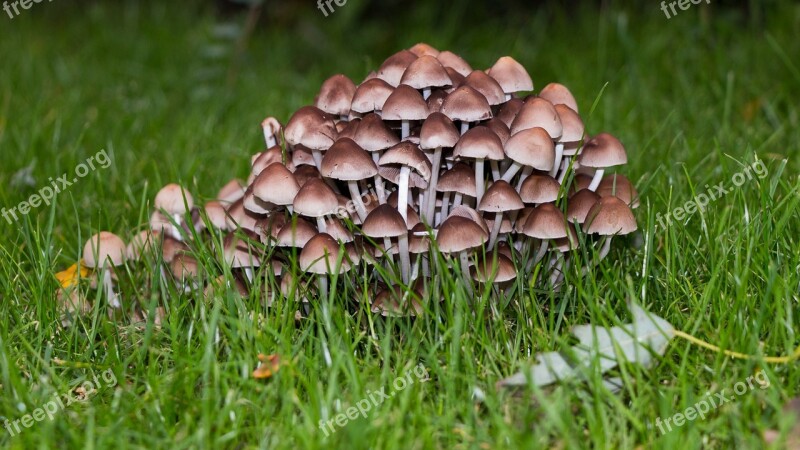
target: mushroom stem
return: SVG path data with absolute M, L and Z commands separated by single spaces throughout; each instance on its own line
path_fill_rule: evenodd
M 377 173 L 374 178 L 376 190 L 379 202 L 381 205 L 386 203 L 386 195 L 383 182 L 383 178 L 379 175 Z M 372 159 L 377 166 L 380 158 L 380 152 L 372 152 Z
M 549 244 L 549 240 L 542 240 L 535 256 L 533 260 L 534 264 L 535 264 L 542 260 L 545 255 L 546 251 L 548 248 Z
M 348 183 L 349 191 L 350 189 L 351 199 L 356 207 L 356 211 L 359 217 L 362 222 L 366 219 L 367 214 L 366 209 L 361 199 L 361 194 L 357 185 L 357 182 L 351 179 Z
M 598 263 L 604 259 L 608 254 L 610 250 L 611 240 L 612 242 L 612 238 L 611 236 L 607 236 L 598 256 L 599 256 Z
M 320 292 L 320 297 L 324 302 L 327 301 L 328 297 L 328 282 L 327 275 L 322 274 L 321 276 L 320 274 L 318 280 Z
M 179 226 L 182 225 L 182 218 L 181 214 L 174 214 L 173 217 L 175 223 L 170 224 L 172 231 L 173 237 L 178 241 L 183 241 L 182 232 L 181 234 Z
M 252 284 L 253 280 L 253 268 L 251 267 L 245 267 L 244 270 L 245 275 L 249 282 Z
M 519 192 L 523 183 L 531 174 L 533 170 L 533 168 L 529 166 L 525 166 L 520 176 L 517 184 L 516 189 Z
M 501 212 L 496 212 L 495 218 L 490 237 L 488 245 L 488 250 L 492 250 L 496 242 L 499 232 L 501 228 L 503 213 Z
M 321 170 L 322 157 L 322 153 L 320 150 L 316 149 L 312 149 L 312 157 L 318 170 Z
M 423 99 L 427 101 L 427 100 L 431 94 L 431 88 L 429 87 L 425 88 L 422 90 Z
M 471 297 L 472 291 L 470 280 L 471 279 L 470 274 L 469 267 L 470 267 L 468 255 L 466 251 L 461 251 L 459 254 L 461 268 L 464 279 L 464 285 L 467 292 Z
M 444 192 L 442 201 L 441 210 L 441 221 L 443 221 L 447 218 L 448 214 L 448 210 L 450 201 L 450 197 L 451 193 L 449 192 Z
M 327 227 L 324 218 L 321 216 L 316 218 L 318 231 L 320 233 L 325 233 L 327 229 Z
M 549 174 L 551 177 L 555 177 L 558 171 L 561 164 L 561 161 L 563 157 L 564 144 L 560 142 L 555 145 L 555 158 L 553 166 Z
M 269 127 L 263 127 L 263 132 L 267 148 L 271 148 L 276 145 L 277 145 L 277 140 L 276 140 L 274 135 L 271 131 Z
M 513 96 L 509 93 L 505 93 L 505 101 L 509 101 L 512 97 Z
M 463 203 L 462 202 L 463 197 L 461 193 L 457 192 L 456 193 L 454 199 L 452 203 L 452 207 L 454 208 L 459 206 Z
M 523 166 L 515 161 L 511 165 L 506 171 L 501 178 L 502 180 L 510 183 L 511 180 L 522 167 Z
M 410 122 L 407 120 L 402 120 L 401 125 L 401 139 L 405 139 L 410 133 Z
M 437 147 L 433 155 L 431 178 L 426 191 L 426 202 L 424 208 L 425 214 L 423 219 L 427 219 L 429 225 L 433 226 L 435 222 L 434 218 L 435 214 L 436 194 L 436 187 L 438 180 L 440 170 L 442 149 L 441 147 Z
M 591 191 L 595 191 L 599 185 L 601 181 L 604 174 L 604 169 L 601 168 L 596 170 L 593 178 L 588 188 Z
M 484 177 L 484 158 L 476 159 L 475 168 L 476 197 L 476 204 L 480 204 L 482 198 L 484 193 L 484 186 L 485 182 Z
M 499 165 L 497 160 L 490 160 L 490 164 L 493 180 L 493 181 L 497 181 L 501 178 Z
M 462 121 L 461 123 L 460 134 L 463 135 L 469 130 L 469 122 L 467 121 Z
M 409 182 L 410 168 L 407 166 L 401 166 L 398 184 L 398 210 L 407 226 L 408 223 L 407 217 Z
M 570 166 L 570 159 L 568 158 L 566 159 L 562 159 L 562 161 L 560 171 L 558 178 L 558 183 L 563 185 L 563 181 L 567 174 Z
M 410 258 L 409 249 L 408 234 L 403 232 L 398 238 L 399 248 L 399 252 L 401 263 L 401 269 L 402 279 L 404 284 L 408 284 L 409 280 L 410 268 Z
M 113 289 L 113 282 L 111 276 L 111 268 L 106 266 L 103 270 L 103 285 L 106 291 L 106 295 L 110 306 L 114 308 L 119 308 L 121 305 L 116 294 Z

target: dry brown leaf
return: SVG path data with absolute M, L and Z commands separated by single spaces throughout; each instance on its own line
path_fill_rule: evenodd
M 259 365 L 253 372 L 252 376 L 257 379 L 266 379 L 271 377 L 280 370 L 280 357 L 276 354 L 267 355 L 259 354 L 258 357 L 259 361 Z

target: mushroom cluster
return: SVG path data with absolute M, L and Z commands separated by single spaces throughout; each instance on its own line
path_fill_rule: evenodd
M 197 262 L 192 260 L 186 244 L 207 230 L 221 234 L 220 262 L 241 274 L 239 289 L 245 291 L 262 269 L 271 270 L 285 296 L 307 297 L 297 292 L 300 282 L 285 269 L 294 254 L 302 272 L 313 275 L 319 296 L 327 296 L 329 277 L 360 267 L 380 280 L 372 310 L 383 315 L 418 314 L 439 254 L 461 278 L 468 293 L 475 283 L 505 283 L 541 264 L 542 281 L 558 287 L 580 241 L 596 247 L 600 260 L 608 254 L 612 236 L 628 234 L 638 228 L 631 210 L 639 205 L 636 190 L 622 174 L 605 174 L 608 169 L 627 164 L 626 152 L 619 140 L 607 132 L 587 137 L 573 94 L 563 85 L 551 82 L 535 95 L 531 77 L 522 65 L 509 56 L 502 57 L 488 70 L 475 70 L 457 54 L 420 44 L 390 56 L 358 85 L 341 73 L 324 81 L 313 105 L 299 108 L 284 125 L 270 117 L 261 122 L 267 149 L 252 156 L 248 182 L 230 181 L 214 200 L 198 208 L 189 192 L 177 185 L 168 185 L 157 194 L 149 229 L 128 246 L 127 258 L 136 258 L 154 235 L 161 241 L 162 278 L 171 278 L 186 290 L 198 287 Z

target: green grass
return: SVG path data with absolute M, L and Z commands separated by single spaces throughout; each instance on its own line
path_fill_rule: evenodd
M 774 5 L 757 26 L 714 4 L 701 4 L 667 21 L 655 3 L 641 11 L 580 9 L 548 16 L 544 10 L 516 13 L 506 24 L 494 18 L 465 29 L 468 13 L 456 7 L 445 18 L 430 5 L 395 21 L 389 16 L 362 23 L 353 18 L 362 4 L 353 0 L 327 20 L 310 7 L 294 24 L 262 26 L 239 54 L 227 30 L 244 25 L 244 16 L 219 17 L 201 8 L 161 3 L 152 6 L 41 3 L 13 20 L 0 16 L 0 204 L 8 209 L 104 148 L 114 160 L 108 169 L 94 171 L 60 195 L 53 207 L 41 207 L 13 225 L 0 219 L 0 416 L 15 420 L 95 374 L 111 369 L 120 383 L 12 438 L 0 432 L 0 448 L 311 448 L 340 446 L 348 448 L 636 448 L 760 448 L 762 430 L 790 426 L 780 408 L 800 386 L 797 364 L 784 366 L 732 360 L 676 339 L 652 368 L 624 365 L 613 373 L 625 381 L 621 393 L 610 393 L 596 374 L 543 391 L 495 392 L 494 383 L 522 368 L 534 353 L 567 347 L 570 325 L 589 323 L 611 325 L 629 320 L 624 300 L 631 296 L 681 329 L 726 348 L 752 354 L 789 354 L 797 345 L 800 275 L 797 156 L 800 86 L 799 7 Z M 71 328 L 61 328 L 54 292 L 58 286 L 53 274 L 73 264 L 89 234 L 106 229 L 128 238 L 145 223 L 154 192 L 165 183 L 179 180 L 201 199 L 210 198 L 229 178 L 247 176 L 249 157 L 263 145 L 259 122 L 269 114 L 285 120 L 294 109 L 311 101 L 321 81 L 339 71 L 359 80 L 389 54 L 423 40 L 461 54 L 476 67 L 487 67 L 507 53 L 528 67 L 538 87 L 557 80 L 573 89 L 590 133 L 610 130 L 627 145 L 630 163 L 623 170 L 638 186 L 643 205 L 636 211 L 641 233 L 616 243 L 609 258 L 585 280 L 572 273 L 561 293 L 529 291 L 509 302 L 490 294 L 470 303 L 442 262 L 440 281 L 448 300 L 432 314 L 415 320 L 382 320 L 367 313 L 367 298 L 350 301 L 359 278 L 347 276 L 331 300 L 315 300 L 311 318 L 295 325 L 293 305 L 282 302 L 267 312 L 256 297 L 240 299 L 228 292 L 211 306 L 167 290 L 142 298 L 143 268 L 131 267 L 125 292 L 151 308 L 163 301 L 170 311 L 163 329 L 115 324 L 98 309 Z M 757 155 L 766 163 L 769 176 L 749 182 L 682 221 L 656 231 L 656 213 L 666 214 L 715 184 L 729 180 Z M 708 392 L 727 391 L 762 369 L 771 382 L 662 437 L 651 424 L 697 403 Z M 430 381 L 414 384 L 325 439 L 317 421 L 332 417 L 412 371 L 419 363 L 428 369 Z M 251 379 L 258 353 L 282 355 L 285 365 L 268 381 Z M 11 185 L 13 174 L 32 163 L 32 185 Z M 475 387 L 487 392 L 485 404 L 471 399 Z M 211 271 L 211 253 L 204 251 L 200 258 Z

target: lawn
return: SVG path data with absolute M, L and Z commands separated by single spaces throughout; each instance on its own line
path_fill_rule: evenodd
M 780 411 L 799 391 L 798 365 L 733 359 L 676 338 L 650 368 L 626 363 L 609 374 L 622 380 L 620 392 L 609 391 L 598 372 L 545 389 L 495 390 L 496 382 L 528 366 L 534 355 L 571 346 L 570 326 L 590 323 L 606 327 L 631 321 L 625 300 L 632 299 L 684 331 L 724 348 L 753 355 L 787 355 L 800 345 L 800 250 L 799 179 L 800 99 L 800 5 L 774 1 L 749 12 L 703 1 L 667 20 L 658 5 L 523 9 L 497 17 L 488 6 L 423 5 L 404 12 L 367 10 L 363 1 L 351 0 L 326 18 L 311 5 L 294 11 L 292 2 L 267 8 L 254 32 L 247 33 L 247 13 L 218 14 L 207 2 L 79 2 L 39 2 L 13 19 L 0 12 L 0 206 L 11 209 L 93 157 L 95 168 L 60 192 L 53 202 L 0 225 L 0 423 L 17 420 L 88 381 L 98 388 L 85 402 L 74 403 L 17 433 L 0 432 L 0 448 L 733 448 L 763 448 L 764 430 L 789 430 L 796 420 Z M 444 303 L 434 313 L 413 319 L 386 319 L 370 314 L 368 300 L 353 293 L 359 279 L 344 279 L 330 300 L 313 299 L 309 317 L 295 323 L 295 305 L 280 301 L 267 311 L 256 294 L 244 299 L 225 291 L 212 304 L 163 286 L 144 298 L 141 287 L 158 276 L 137 265 L 125 270 L 122 296 L 136 297 L 148 308 L 164 304 L 169 312 L 161 328 L 112 321 L 98 308 L 69 327 L 62 327 L 55 274 L 75 263 L 88 236 L 104 229 L 128 238 L 146 225 L 155 192 L 167 182 L 180 182 L 203 202 L 233 177 L 247 178 L 250 156 L 264 147 L 260 121 L 270 114 L 285 122 L 294 110 L 312 102 L 322 81 L 338 72 L 360 81 L 388 55 L 421 41 L 459 53 L 475 67 L 490 67 L 500 56 L 511 55 L 527 67 L 538 88 L 557 80 L 573 90 L 589 134 L 607 131 L 617 135 L 627 147 L 629 164 L 621 169 L 639 189 L 638 233 L 616 241 L 608 258 L 585 277 L 569 272 L 562 291 L 530 289 L 522 276 L 512 299 L 489 293 L 470 299 L 442 261 Z M 702 401 L 709 392 L 734 399 L 664 434 L 655 424 Z M 323 431 L 319 425 L 369 398 L 373 402 L 366 414 Z M 252 377 L 260 354 L 280 356 L 280 370 L 266 380 Z M 675 209 L 712 192 L 718 195 L 701 211 L 685 214 Z M 763 382 L 735 396 L 736 384 L 756 376 Z M 213 254 L 207 250 L 198 256 L 209 267 Z

